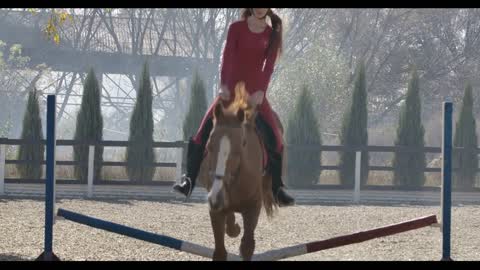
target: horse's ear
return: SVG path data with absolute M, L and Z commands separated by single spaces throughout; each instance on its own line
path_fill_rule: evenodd
M 215 107 L 214 112 L 214 118 L 218 120 L 219 119 L 223 116 L 223 106 L 222 102 L 218 102 Z
M 239 122 L 243 123 L 246 117 L 245 115 L 245 111 L 244 110 L 240 108 L 237 112 L 236 115 L 239 121 Z

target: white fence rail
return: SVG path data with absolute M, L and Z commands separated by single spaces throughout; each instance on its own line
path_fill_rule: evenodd
M 363 190 L 361 198 L 358 202 L 354 201 L 354 192 L 346 190 L 303 190 L 293 189 L 288 191 L 296 198 L 297 204 L 313 204 L 334 203 L 343 204 L 368 203 L 391 204 L 436 204 L 440 205 L 440 191 L 391 191 Z M 189 199 L 187 201 L 184 197 L 172 192 L 170 186 L 142 186 L 120 185 L 97 185 L 94 190 L 90 198 L 95 199 L 147 199 L 163 201 L 170 201 L 175 200 L 195 202 L 206 202 L 206 198 L 207 194 L 206 190 L 200 187 L 196 188 Z M 45 185 L 41 184 L 19 184 L 7 183 L 5 186 L 5 193 L 4 198 L 14 197 L 43 198 L 45 194 Z M 68 184 L 57 184 L 56 188 L 57 198 L 88 198 L 88 189 L 87 185 Z M 453 204 L 480 204 L 480 195 L 475 192 L 453 192 L 452 197 Z
M 356 154 L 355 182 L 353 190 L 295 190 L 289 190 L 295 198 L 298 204 L 333 203 L 385 203 L 389 204 L 402 203 L 426 203 L 431 204 L 440 203 L 440 191 L 396 191 L 360 190 L 361 166 L 361 153 L 359 150 Z M 88 175 L 88 180 L 86 185 L 76 184 L 57 184 L 57 197 L 60 198 L 129 199 L 179 200 L 186 200 L 181 196 L 171 191 L 171 186 L 163 186 L 115 185 L 93 185 L 94 165 L 94 146 L 89 146 Z M 5 169 L 5 153 L 6 149 L 5 145 L 0 145 L 0 196 L 7 197 L 43 197 L 45 192 L 45 184 L 38 184 L 4 183 Z M 480 194 L 477 192 L 453 192 L 453 203 L 469 203 L 480 204 Z M 200 202 L 206 202 L 206 191 L 202 188 L 198 187 L 187 201 Z M 182 171 L 182 148 L 178 148 L 176 165 L 176 179 L 178 179 Z

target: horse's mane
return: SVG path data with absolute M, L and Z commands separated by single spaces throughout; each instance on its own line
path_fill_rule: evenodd
M 240 82 L 236 85 L 235 90 L 235 98 L 232 103 L 231 103 L 227 109 L 230 113 L 235 113 L 240 109 L 244 110 L 247 117 L 248 118 L 254 113 L 255 107 L 251 105 L 248 101 L 249 97 L 249 93 L 246 90 L 244 82 Z

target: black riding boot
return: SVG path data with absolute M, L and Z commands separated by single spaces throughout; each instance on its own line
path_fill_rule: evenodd
M 176 183 L 173 187 L 174 190 L 188 197 L 190 196 L 195 186 L 196 179 L 200 168 L 201 162 L 203 158 L 204 148 L 202 145 L 198 145 L 194 143 L 192 139 L 190 138 L 187 149 L 187 164 L 186 173 L 182 177 L 180 183 Z
M 295 204 L 295 199 L 292 197 L 285 191 L 284 186 L 282 179 L 282 156 L 276 152 L 274 153 L 270 153 L 270 167 L 269 169 L 272 176 L 272 189 L 274 198 L 280 207 L 286 206 L 290 206 Z
M 173 186 L 173 190 L 182 194 L 189 197 L 193 191 L 203 158 L 205 147 L 211 131 L 213 127 L 213 119 L 209 118 L 206 122 L 202 132 L 201 139 L 201 146 L 194 143 L 192 138 L 189 139 L 187 150 L 187 155 L 186 174 L 183 175 L 179 184 L 177 183 Z
M 276 142 L 274 134 L 272 129 L 263 118 L 259 115 L 257 115 L 256 120 L 256 126 L 262 138 L 264 144 L 267 151 L 268 157 L 267 173 L 271 174 L 272 178 L 272 191 L 275 199 L 279 206 L 289 206 L 294 204 L 295 200 L 285 191 L 284 186 L 282 179 L 282 155 L 276 152 Z

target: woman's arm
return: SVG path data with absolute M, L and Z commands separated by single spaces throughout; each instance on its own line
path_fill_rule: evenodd
M 251 97 L 252 102 L 256 103 L 258 105 L 262 105 L 269 85 L 272 73 L 273 73 L 278 54 L 276 50 L 275 52 L 270 53 L 265 60 L 263 70 L 259 75 L 258 80 L 259 78 L 259 83 L 260 87 Z
M 275 50 L 268 55 L 265 61 L 264 68 L 263 66 L 263 71 L 261 74 L 260 79 L 261 91 L 266 92 L 269 84 L 270 82 L 271 76 L 274 70 L 274 68 L 278 55 L 278 50 Z

